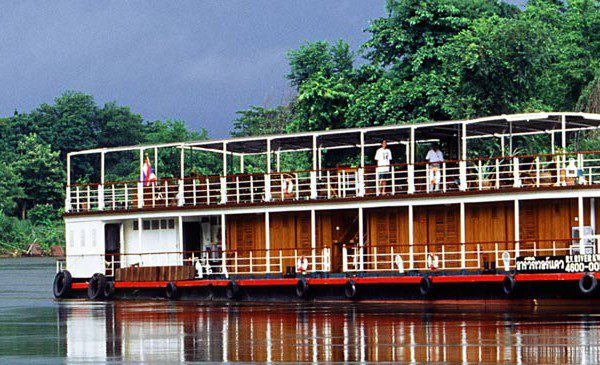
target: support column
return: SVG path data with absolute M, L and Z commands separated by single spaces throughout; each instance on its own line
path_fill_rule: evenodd
M 182 252 L 182 254 L 184 249 L 183 240 L 183 218 L 182 216 L 178 216 L 178 247 Z
M 314 209 L 313 208 L 310 212 L 311 218 L 310 217 L 311 231 L 311 252 L 312 260 L 313 272 L 316 271 L 316 213 Z M 325 257 L 323 257 L 323 260 L 325 260 Z
M 157 177 L 158 180 L 158 148 L 156 147 L 154 147 L 154 170 L 153 168 L 154 173 Z
M 240 155 L 240 173 L 244 174 L 244 155 Z
M 360 134 L 360 167 L 363 168 L 364 168 L 365 164 L 365 155 L 364 136 L 364 131 L 361 131 Z
M 318 158 L 321 157 L 317 154 L 321 153 L 317 151 L 317 135 L 313 135 L 312 138 L 312 144 L 313 170 L 318 170 Z
M 226 216 L 225 214 L 221 214 L 221 220 L 220 224 L 221 234 L 221 250 L 222 268 L 221 270 L 223 274 L 227 275 L 226 262 L 227 241 L 226 238 Z
M 227 147 L 227 143 L 223 142 L 222 147 L 222 161 L 223 173 L 221 177 L 220 178 L 220 187 L 221 193 L 220 191 L 221 199 L 221 204 L 226 204 L 228 199 L 227 198 Z
M 71 157 L 70 153 L 67 154 L 66 169 L 66 179 L 67 181 L 65 203 L 65 211 L 70 213 L 71 209 L 71 161 Z
M 222 147 L 222 163 L 223 171 L 222 175 L 225 176 L 227 176 L 227 143 L 225 142 L 223 142 Z
M 185 175 L 185 152 L 184 145 L 181 145 L 180 150 L 180 178 L 183 179 L 184 179 Z
M 265 239 L 266 259 L 266 273 L 270 273 L 270 242 L 270 214 L 267 210 L 267 212 L 265 212 Z
M 364 215 L 363 208 L 359 206 L 358 211 L 358 221 L 359 227 L 358 225 L 359 243 L 359 252 L 360 258 L 359 256 L 360 272 L 364 271 L 364 223 Z
M 567 116 L 563 115 L 561 117 L 561 147 L 564 149 L 566 149 L 567 145 L 566 132 L 566 117 Z
M 462 123 L 461 140 L 461 150 L 459 166 L 460 180 L 460 191 L 467 191 L 467 168 L 466 164 L 467 154 L 467 138 L 466 123 Z
M 409 239 L 408 237 L 409 245 L 409 270 L 413 270 L 414 268 L 414 210 L 413 205 L 408 205 L 408 233 Z
M 520 209 L 519 200 L 514 199 L 514 229 L 515 251 L 515 257 L 519 257 L 520 235 Z
M 144 199 L 143 189 L 144 187 L 142 179 L 143 175 L 144 156 L 143 155 L 144 151 L 143 148 L 140 148 L 139 153 L 139 177 L 137 193 L 138 199 L 138 208 L 142 208 L 144 204 L 143 197 Z
M 138 218 L 138 248 L 137 253 L 141 253 L 142 251 L 142 237 L 143 237 L 142 233 L 143 229 L 142 218 Z M 139 264 L 141 264 L 141 256 L 139 256 L 140 261 Z M 129 261 L 128 264 L 131 264 Z
M 278 173 L 281 172 L 280 161 L 280 151 L 279 148 L 276 152 L 275 150 L 276 158 L 276 170 Z
M 460 206 L 460 232 L 461 254 L 461 269 L 465 270 L 466 268 L 466 230 L 465 207 L 465 203 L 461 201 Z
M 104 194 L 105 172 L 105 153 L 103 150 L 100 154 L 101 159 L 100 164 L 100 184 L 98 187 L 98 209 L 100 210 L 104 210 Z
M 584 233 L 584 204 L 583 197 L 579 196 L 578 199 L 578 218 L 579 240 L 579 253 L 581 254 L 585 254 L 585 244 L 584 246 L 585 240 L 583 239 Z
M 415 192 L 414 179 L 414 174 L 415 152 L 415 129 L 413 126 L 410 130 L 409 151 L 408 157 L 407 178 L 408 176 L 407 187 L 407 191 L 410 195 Z
M 266 163 L 266 174 L 264 175 L 265 185 L 265 201 L 270 201 L 271 199 L 271 164 L 271 140 L 267 138 Z
M 555 134 L 553 129 L 550 133 L 551 137 L 551 154 L 555 154 Z

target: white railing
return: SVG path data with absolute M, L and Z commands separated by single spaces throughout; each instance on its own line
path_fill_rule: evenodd
M 92 254 L 69 255 L 70 258 L 102 257 L 104 262 L 104 275 L 108 277 L 114 277 L 118 268 L 133 267 L 166 266 L 176 266 L 181 265 L 194 267 L 196 271 L 196 278 L 202 278 L 211 274 L 232 275 L 284 274 L 290 271 L 300 274 L 308 274 L 318 272 L 331 272 L 331 251 L 328 247 L 319 249 L 283 249 L 240 251 L 216 251 L 160 252 L 109 254 L 104 255 Z M 65 261 L 61 259 L 56 262 L 57 273 L 65 268 Z
M 80 212 L 98 210 L 115 210 L 148 207 L 162 207 L 260 203 L 274 201 L 294 201 L 354 198 L 369 196 L 432 193 L 454 191 L 476 191 L 512 188 L 530 188 L 591 185 L 600 183 L 600 151 L 549 155 L 480 159 L 461 161 L 448 161 L 438 164 L 423 163 L 391 165 L 387 174 L 378 174 L 375 167 L 326 169 L 315 171 L 280 172 L 267 174 L 242 174 L 226 176 L 205 176 L 181 179 L 164 179 L 148 186 L 135 182 L 124 182 L 69 186 L 67 190 L 66 209 L 71 212 Z
M 455 244 L 434 244 L 428 245 L 422 244 L 395 246 L 366 246 L 361 248 L 357 246 L 344 246 L 342 250 L 342 262 L 343 272 L 388 272 L 403 273 L 407 271 L 454 271 L 458 270 L 477 271 L 495 268 L 499 270 L 514 270 L 516 258 L 522 256 L 567 255 L 572 253 L 573 247 L 578 247 L 578 240 L 566 239 L 564 240 L 532 241 L 510 242 L 495 242 Z M 596 252 L 600 252 L 598 236 L 587 238 L 595 241 L 594 247 Z

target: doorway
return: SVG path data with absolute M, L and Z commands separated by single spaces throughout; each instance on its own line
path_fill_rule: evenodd
M 105 224 L 104 228 L 105 246 L 106 261 L 111 261 L 112 258 L 114 263 L 113 271 L 120 267 L 119 263 L 120 259 L 121 233 L 121 223 L 111 223 L 109 224 Z

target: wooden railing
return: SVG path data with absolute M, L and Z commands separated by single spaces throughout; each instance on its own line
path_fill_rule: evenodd
M 450 160 L 439 164 L 423 163 L 390 165 L 389 174 L 378 174 L 375 165 L 362 168 L 336 168 L 263 174 L 239 174 L 224 176 L 207 176 L 179 179 L 163 179 L 146 186 L 140 182 L 110 182 L 102 184 L 72 185 L 67 187 L 66 210 L 70 212 L 83 212 L 101 210 L 122 210 L 144 208 L 196 206 L 235 204 L 253 204 L 274 202 L 343 199 L 390 195 L 442 193 L 452 191 L 464 192 L 558 186 L 596 185 L 600 183 L 600 151 L 472 159 L 460 161 Z

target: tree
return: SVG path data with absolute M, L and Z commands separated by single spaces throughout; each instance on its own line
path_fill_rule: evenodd
M 248 109 L 235 112 L 238 116 L 233 123 L 234 127 L 231 133 L 232 137 L 255 136 L 273 134 L 280 134 L 286 132 L 286 127 L 292 120 L 293 101 L 288 104 L 272 108 L 266 108 L 258 106 L 252 106 Z
M 3 167 L 0 170 L 0 214 L 9 214 L 13 212 L 17 206 L 17 201 L 23 197 L 23 190 L 20 184 L 22 183 L 21 177 L 17 172 L 12 163 L 3 159 L 1 162 Z
M 313 42 L 308 42 L 297 50 L 291 50 L 287 55 L 290 66 L 290 71 L 287 77 L 293 86 L 299 86 L 314 75 L 318 73 L 327 78 L 337 75 L 344 75 L 352 71 L 355 56 L 346 42 L 339 40 L 333 45 L 325 41 Z
M 59 157 L 59 151 L 53 152 L 49 144 L 44 143 L 36 134 L 31 134 L 23 136 L 19 143 L 17 151 L 19 157 L 15 164 L 15 170 L 21 177 L 21 185 L 23 190 L 23 194 L 17 201 L 21 214 L 21 218 L 25 220 L 27 210 L 38 204 L 50 204 L 56 208 L 62 205 L 64 197 L 63 184 L 65 176 Z

